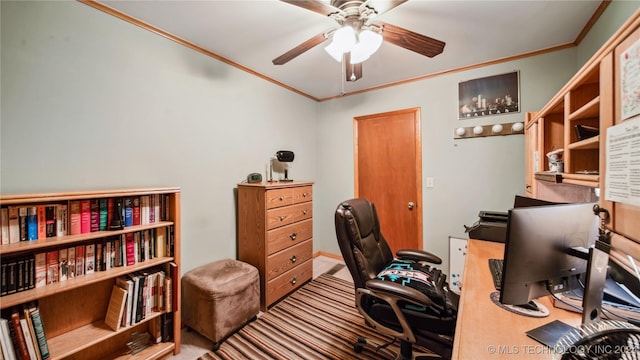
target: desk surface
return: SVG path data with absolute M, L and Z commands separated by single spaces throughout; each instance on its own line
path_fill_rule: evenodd
M 552 350 L 525 335 L 527 331 L 557 319 L 574 326 L 580 326 L 582 315 L 553 307 L 549 297 L 536 299 L 550 310 L 550 316 L 543 318 L 535 318 L 519 315 L 503 309 L 492 302 L 490 295 L 495 289 L 488 265 L 488 258 L 502 258 L 505 244 L 471 239 L 468 242 L 456 330 L 452 359 L 550 359 L 553 355 Z

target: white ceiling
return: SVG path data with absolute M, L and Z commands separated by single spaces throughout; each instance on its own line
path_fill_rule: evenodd
M 329 17 L 277 0 L 216 0 L 198 1 L 176 0 L 168 1 L 105 1 L 101 3 L 203 48 L 228 60 L 299 91 L 312 98 L 324 99 L 340 95 L 342 91 L 349 93 L 508 57 L 573 43 L 600 5 L 601 0 L 469 1 L 451 1 L 411 0 L 381 15 L 376 19 L 446 42 L 444 52 L 432 59 L 386 42 L 369 60 L 363 62 L 363 77 L 355 82 L 342 82 L 342 66 L 323 50 L 328 41 L 279 66 L 271 64 L 273 59 L 315 35 L 337 27 L 337 23 Z

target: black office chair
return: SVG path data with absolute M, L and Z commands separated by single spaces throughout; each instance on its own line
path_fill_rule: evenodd
M 335 228 L 338 241 L 345 263 L 353 278 L 356 294 L 355 305 L 364 318 L 366 324 L 391 337 L 400 340 L 400 359 L 413 359 L 413 344 L 418 344 L 445 358 L 451 357 L 457 314 L 458 296 L 449 290 L 445 275 L 426 263 L 441 264 L 441 259 L 430 253 L 419 250 L 398 250 L 395 258 L 381 231 L 374 204 L 365 199 L 353 199 L 342 202 L 337 208 L 335 215 Z M 360 338 L 354 346 L 356 352 L 360 352 L 367 343 L 366 339 Z

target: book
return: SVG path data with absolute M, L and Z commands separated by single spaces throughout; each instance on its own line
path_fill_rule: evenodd
M 172 340 L 173 338 L 173 312 L 167 312 L 169 313 L 164 313 L 160 316 L 161 320 L 161 326 L 162 342 L 168 342 Z
M 164 278 L 163 294 L 164 302 L 164 311 L 167 312 L 171 312 L 173 308 L 173 299 L 172 292 L 173 294 L 172 284 L 172 280 L 170 276 L 168 275 L 167 274 Z
M 17 259 L 16 276 L 16 288 L 17 292 L 23 291 L 27 289 L 26 284 L 26 258 L 24 257 L 20 257 Z
M 19 215 L 19 208 L 14 206 L 9 206 L 7 211 L 8 211 L 9 236 L 9 243 L 16 243 L 20 242 L 20 238 Z
M 127 233 L 122 235 L 122 238 L 124 238 L 125 248 L 125 263 L 128 267 L 129 266 L 135 265 L 135 249 L 134 238 L 133 233 Z
M 155 215 L 155 208 L 156 210 L 155 203 L 156 198 L 154 195 L 150 195 L 149 198 L 149 223 L 154 223 L 156 222 Z
M 27 240 L 37 240 L 39 235 L 38 228 L 38 214 L 37 207 L 33 206 L 28 208 L 26 227 L 27 225 Z
M 91 232 L 91 200 L 80 200 L 80 226 L 82 234 Z
M 148 321 L 148 332 L 150 333 L 152 342 L 154 343 L 158 343 L 162 342 L 161 318 L 162 317 L 155 317 Z
M 8 208 L 4 207 L 0 209 L 0 243 L 4 245 L 9 243 L 9 225 Z
M 56 219 L 56 206 L 52 205 L 47 205 L 49 206 L 45 206 L 45 237 L 53 237 L 57 236 Z
M 85 274 L 85 246 L 83 245 L 78 245 L 75 250 L 76 256 L 76 276 L 81 276 Z
M 59 282 L 59 267 L 58 260 L 59 254 L 58 250 L 52 250 L 46 252 L 47 264 L 47 272 L 46 279 L 48 285 L 54 283 Z
M 121 320 L 123 316 L 126 303 L 127 295 L 127 291 L 120 287 L 114 284 L 108 306 L 107 312 L 105 318 L 105 324 L 111 328 L 116 331 L 120 328 L 121 324 Z
M 95 253 L 95 244 L 88 244 L 85 248 L 85 274 L 91 274 L 95 272 L 95 260 L 96 262 Z
M 14 347 L 10 337 L 10 333 L 8 320 L 4 318 L 0 318 L 0 342 L 4 359 L 9 360 L 15 360 L 16 358 Z
M 19 223 L 20 241 L 24 241 L 28 240 L 27 233 L 27 221 L 28 211 L 27 207 L 22 207 L 22 206 L 18 208 Z
M 7 261 L 4 261 L 0 262 L 0 296 L 2 296 L 7 295 L 8 289 L 8 266 Z
M 157 292 L 156 307 L 158 312 L 165 312 L 166 310 L 165 297 L 165 292 L 164 288 L 165 284 L 165 272 L 163 271 L 159 271 L 158 274 L 157 287 Z
M 141 225 L 140 196 L 137 196 L 132 198 L 132 225 Z
M 149 195 L 143 195 L 140 197 L 140 201 L 141 211 L 140 209 L 141 215 L 141 224 L 146 225 L 144 224 L 149 224 L 149 204 L 150 200 L 149 199 Z
M 35 253 L 35 287 L 37 288 L 45 286 L 47 283 L 47 263 L 46 252 Z
M 108 198 L 107 201 L 107 229 L 109 229 L 112 223 L 114 215 L 113 210 L 114 212 L 114 199 L 112 198 Z
M 98 204 L 99 209 L 99 229 L 100 231 L 104 231 L 108 230 L 108 199 L 104 198 L 98 199 L 99 205 Z
M 68 206 L 65 204 L 59 204 L 56 208 L 57 213 L 56 216 L 56 235 L 57 237 L 68 235 Z
M 28 307 L 25 303 L 23 306 L 23 313 L 27 326 L 33 346 L 35 354 L 35 358 L 38 360 L 42 360 L 42 357 L 40 353 L 39 346 L 35 332 L 32 319 L 31 319 Z
M 104 239 L 103 242 L 98 241 L 95 245 L 95 271 L 102 271 L 105 269 L 104 254 L 103 255 L 104 249 Z
M 72 279 L 76 277 L 76 247 L 74 246 L 70 246 L 67 250 L 68 254 L 67 267 L 67 275 L 69 279 Z
M 90 205 L 90 232 L 96 232 L 100 230 L 100 212 L 99 203 L 98 199 L 92 199 L 89 201 Z
M 30 304 L 28 310 L 29 315 L 33 324 L 34 330 L 38 344 L 39 350 L 42 360 L 46 360 L 50 359 L 50 355 L 44 327 L 40 313 L 38 307 L 34 304 Z
M 125 225 L 124 216 L 124 204 L 122 198 L 114 198 L 113 201 L 112 214 L 112 218 L 109 224 L 109 230 L 120 230 L 124 229 L 124 223 Z
M 128 277 L 118 277 L 115 284 L 127 291 L 127 297 L 125 309 L 125 318 L 124 325 L 129 326 L 132 324 L 131 319 L 132 309 L 133 293 L 133 289 L 134 285 L 132 279 Z
M 130 274 L 131 279 L 133 283 L 133 289 L 134 291 L 132 299 L 131 308 L 132 306 L 131 323 L 135 324 L 140 321 L 137 315 L 139 303 L 138 304 L 138 299 L 140 291 L 140 274 Z
M 160 194 L 153 194 L 152 196 L 154 200 L 153 199 L 154 205 L 154 212 L 153 210 L 154 216 L 153 223 L 159 222 L 161 221 L 161 217 L 160 198 Z
M 71 235 L 82 234 L 81 223 L 81 218 L 80 201 L 74 200 L 69 202 L 69 232 Z
M 62 248 L 58 250 L 58 258 L 59 276 L 59 280 L 60 282 L 65 281 L 68 279 L 68 248 Z
M 46 208 L 44 205 L 40 205 L 36 207 L 37 209 L 37 221 L 38 235 L 37 239 L 44 239 L 47 237 L 46 224 Z
M 23 332 L 20 321 L 20 314 L 17 307 L 14 307 L 11 311 L 10 315 L 9 324 L 10 332 L 16 353 L 20 359 L 24 360 L 27 359 L 31 359 L 28 350 L 25 337 Z
M 30 359 L 35 360 L 39 359 L 38 358 L 37 354 L 36 356 L 36 351 L 29 327 L 26 318 L 21 317 L 20 320 L 21 327 L 23 334 Z
M 130 197 L 125 197 L 124 200 L 124 226 L 127 227 L 133 226 L 133 207 L 132 198 Z
M 7 294 L 17 293 L 17 259 L 13 258 L 15 259 L 4 260 L 3 263 L 7 262 L 6 263 L 7 269 L 6 267 L 7 285 Z
M 27 255 L 27 263 L 26 269 L 28 273 L 27 276 L 28 285 L 28 289 L 34 289 L 35 287 L 35 253 L 31 253 Z

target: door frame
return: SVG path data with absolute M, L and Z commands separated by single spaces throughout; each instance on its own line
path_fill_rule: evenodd
M 414 118 L 414 128 L 416 129 L 415 138 L 415 149 L 416 185 L 416 205 L 415 210 L 419 211 L 417 223 L 418 243 L 418 250 L 424 249 L 423 225 L 423 219 L 424 215 L 423 211 L 422 180 L 422 145 L 421 116 L 420 107 L 405 109 L 373 114 L 353 117 L 353 129 L 354 137 L 353 141 L 354 147 L 354 191 L 355 197 L 359 197 L 359 191 L 358 154 L 358 121 L 365 120 L 375 117 L 381 117 L 408 113 L 412 113 Z

